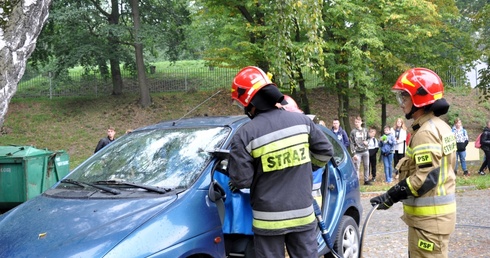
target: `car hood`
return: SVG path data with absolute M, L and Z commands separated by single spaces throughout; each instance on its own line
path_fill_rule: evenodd
M 65 199 L 40 196 L 25 203 L 0 217 L 0 241 L 1 245 L 0 252 L 0 257 L 25 257 L 35 254 L 44 257 L 66 257 L 70 256 L 85 257 L 99 257 L 104 255 L 132 232 L 177 199 L 177 194 L 158 198 L 121 199 Z

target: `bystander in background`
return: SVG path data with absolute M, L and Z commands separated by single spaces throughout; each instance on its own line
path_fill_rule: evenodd
M 109 144 L 115 140 L 115 136 L 116 132 L 114 127 L 110 126 L 107 129 L 107 136 L 99 140 L 99 141 L 95 149 L 94 153 L 96 153 L 101 149 Z
M 345 130 L 340 126 L 340 122 L 339 119 L 335 118 L 332 122 L 332 131 L 337 137 L 339 141 L 343 143 L 346 148 L 348 149 L 350 145 L 349 138 Z
M 488 167 L 490 172 L 490 164 L 488 160 L 490 156 L 490 121 L 487 121 L 486 127 L 484 128 L 480 138 L 481 149 L 484 151 L 485 157 L 483 162 L 480 168 L 478 173 L 481 175 L 486 175 L 484 171 L 486 167 Z
M 466 146 L 468 145 L 469 139 L 467 132 L 462 126 L 462 122 L 460 118 L 456 118 L 454 122 L 454 124 L 452 128 L 452 132 L 454 133 L 456 140 L 457 149 L 456 156 L 456 162 L 454 170 L 454 172 L 457 176 L 458 164 L 458 160 L 460 161 L 463 172 L 463 176 L 469 176 L 469 173 L 467 169 L 466 160 Z
M 385 179 L 387 183 L 391 183 L 393 179 L 393 152 L 396 141 L 390 126 L 386 125 L 384 128 L 384 133 L 381 137 L 380 139 L 380 143 L 381 155 L 384 167 Z
M 404 157 L 407 143 L 406 141 L 407 137 L 407 129 L 403 118 L 397 118 L 395 122 L 394 129 L 394 134 L 396 142 L 394 149 L 393 161 L 394 161 L 393 165 L 395 168 L 400 159 Z M 394 169 L 395 177 L 397 180 L 398 178 L 398 171 Z
M 371 180 L 372 182 L 376 181 L 376 177 L 377 173 L 376 169 L 377 163 L 377 155 L 379 148 L 379 142 L 377 138 L 376 137 L 376 130 L 374 127 L 369 129 L 368 136 L 368 143 L 369 159 L 370 173 L 372 178 Z
M 369 179 L 369 160 L 368 143 L 367 138 L 368 140 L 368 133 L 366 128 L 362 127 L 362 118 L 359 116 L 357 116 L 354 121 L 355 127 L 350 134 L 350 143 L 351 151 L 353 155 L 353 159 L 356 171 L 358 178 L 360 177 L 360 163 L 363 163 L 364 174 L 363 179 L 364 177 L 364 185 L 372 185 L 372 183 Z

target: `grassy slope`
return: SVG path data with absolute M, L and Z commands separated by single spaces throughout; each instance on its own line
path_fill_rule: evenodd
M 164 120 L 180 118 L 193 109 L 188 117 L 207 115 L 230 115 L 243 114 L 239 108 L 231 105 L 228 89 L 223 89 L 208 101 L 198 107 L 197 106 L 217 92 L 200 92 L 196 91 L 152 94 L 153 105 L 144 109 L 138 106 L 138 95 L 111 96 L 96 98 L 66 98 L 50 100 L 46 99 L 19 99 L 11 101 L 4 125 L 1 131 L 0 145 L 31 145 L 39 148 L 53 150 L 66 150 L 70 155 L 71 168 L 73 168 L 91 155 L 99 139 L 106 135 L 106 129 L 109 124 L 115 126 L 117 132 L 116 136 L 123 134 L 126 130 L 152 124 Z M 465 92 L 453 93 L 449 92 L 446 97 L 452 106 L 450 111 L 451 117 L 456 115 L 462 118 L 465 128 L 469 129 L 470 138 L 474 139 L 488 118 L 486 114 L 490 108 L 488 104 L 478 104 L 478 96 L 473 92 Z M 336 97 L 326 94 L 324 89 L 312 89 L 309 95 L 310 107 L 313 113 L 317 114 L 329 124 L 336 115 Z M 398 108 L 391 106 L 387 108 L 389 117 L 401 116 L 401 112 Z

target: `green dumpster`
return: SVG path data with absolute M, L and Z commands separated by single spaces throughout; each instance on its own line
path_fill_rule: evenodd
M 64 150 L 54 152 L 40 149 L 30 146 L 0 146 L 0 209 L 9 209 L 42 193 L 69 173 L 69 156 Z

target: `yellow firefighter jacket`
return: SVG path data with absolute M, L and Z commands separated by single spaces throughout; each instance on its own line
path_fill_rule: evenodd
M 419 228 L 432 233 L 439 234 L 449 234 L 454 231 L 456 216 L 455 183 L 455 178 L 454 169 L 456 162 L 456 142 L 455 137 L 450 128 L 444 121 L 430 112 L 419 117 L 412 125 L 412 136 L 405 157 L 398 163 L 397 168 L 400 173 L 400 180 L 406 180 L 409 190 L 408 199 L 402 200 L 404 213 L 402 220 L 410 227 Z

